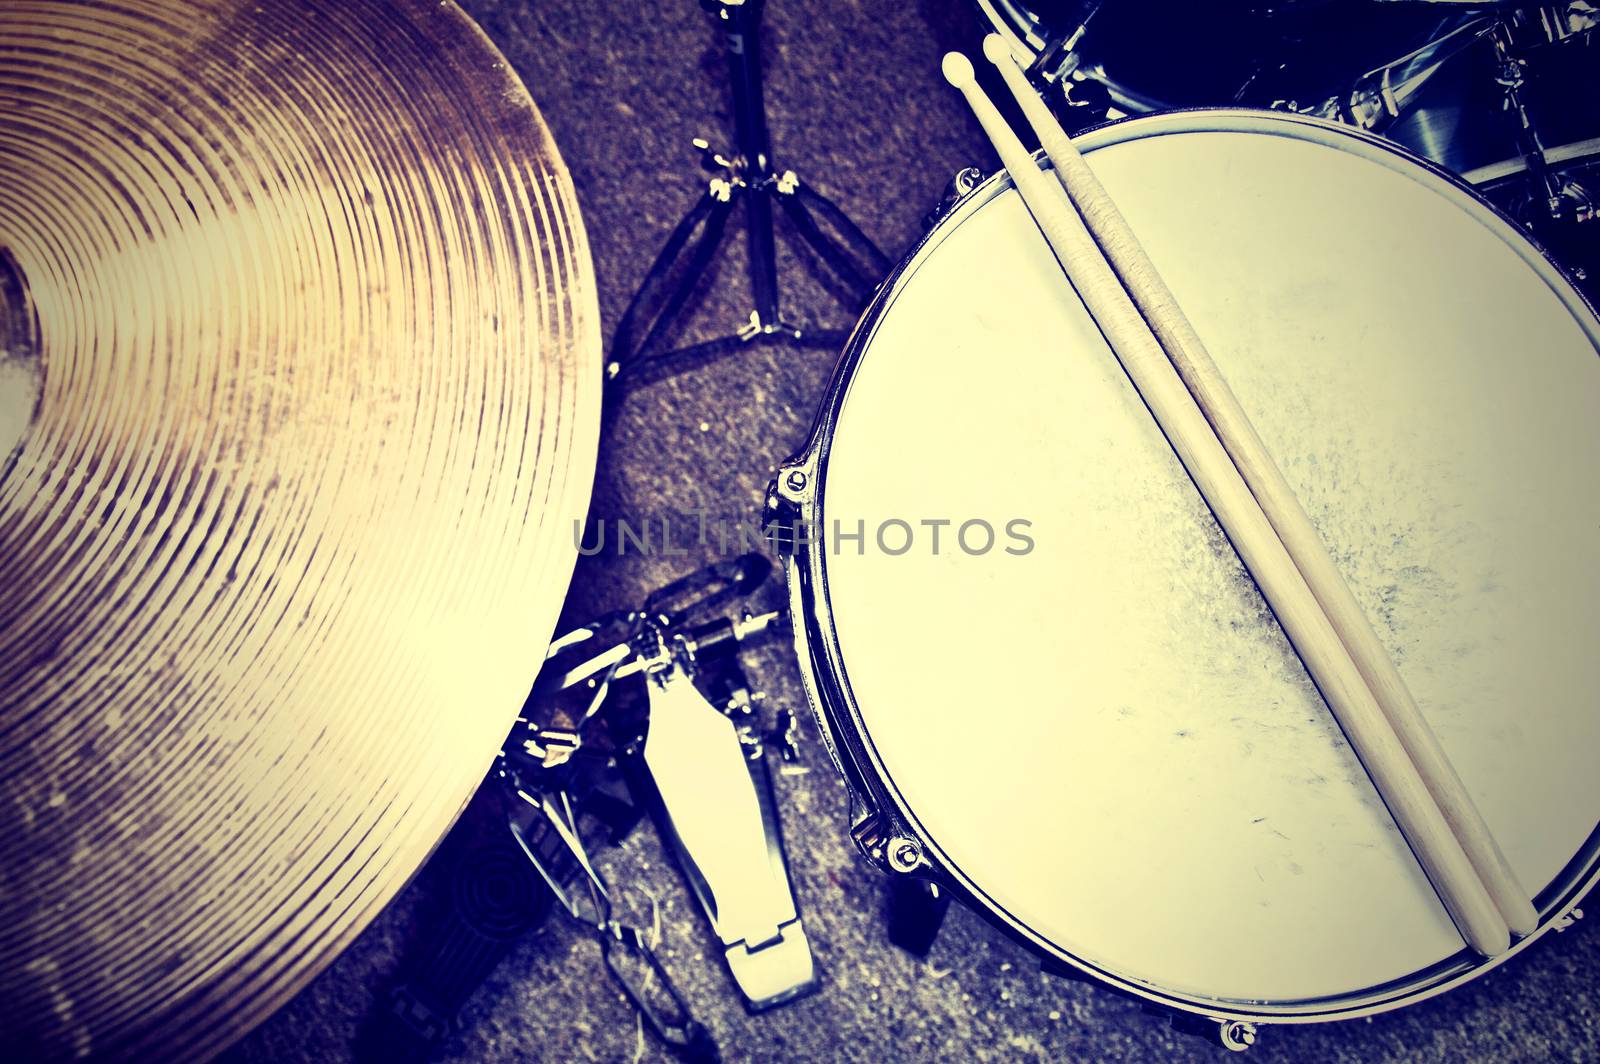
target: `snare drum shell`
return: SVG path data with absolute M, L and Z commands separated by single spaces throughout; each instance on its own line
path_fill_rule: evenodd
M 1600 741 L 1592 698 L 1579 688 L 1590 680 L 1600 681 L 1583 661 L 1594 630 L 1592 610 L 1575 604 L 1577 596 L 1559 596 L 1561 620 L 1586 626 L 1563 632 L 1535 631 L 1523 641 L 1559 643 L 1552 660 L 1560 676 L 1535 690 L 1552 692 L 1566 718 L 1552 726 L 1527 724 L 1541 735 L 1528 749 L 1551 749 L 1552 734 L 1567 734 L 1576 752 L 1566 761 L 1558 753 L 1544 774 L 1561 778 L 1546 798 L 1560 822 L 1538 856 L 1522 859 L 1541 881 L 1528 884 L 1543 914 L 1540 931 L 1488 962 L 1461 948 L 1440 947 L 1454 933 L 1263 603 L 1153 426 L 1126 428 L 1147 417 L 1109 354 L 1097 345 L 1091 322 L 1074 321 L 1076 301 L 1034 232 L 1030 237 L 1024 213 L 1003 173 L 989 179 L 949 212 L 885 282 L 845 349 L 808 446 L 779 470 L 768 502 L 778 525 L 799 520 L 823 535 L 796 543 L 785 553 L 800 670 L 829 751 L 852 791 L 852 830 L 859 845 L 879 865 L 895 873 L 930 876 L 1042 957 L 1048 965 L 1083 974 L 1167 1008 L 1227 1020 L 1320 1021 L 1381 1012 L 1436 994 L 1474 977 L 1530 945 L 1547 930 L 1567 924 L 1579 898 L 1593 885 L 1597 875 L 1596 813 L 1600 794 L 1571 767 L 1590 758 Z M 1029 732 L 1027 712 L 985 712 L 980 694 L 996 685 L 1015 698 L 1020 694 L 1069 715 L 1074 704 L 1052 693 L 1070 684 L 1094 692 L 1094 682 L 1054 674 L 1038 684 L 992 683 L 995 676 L 1013 676 L 1020 670 L 1047 673 L 1056 664 L 1036 657 L 1051 645 L 1049 639 L 1013 638 L 1005 625 L 1052 626 L 1051 609 L 982 602 L 983 578 L 971 577 L 981 559 L 941 562 L 944 568 L 926 568 L 923 582 L 903 573 L 896 577 L 863 576 L 872 563 L 829 556 L 829 521 L 868 512 L 873 494 L 892 496 L 898 504 L 915 497 L 914 487 L 937 500 L 945 485 L 982 481 L 985 460 L 990 481 L 1023 481 L 1039 491 L 1071 492 L 1077 486 L 1101 507 L 1140 506 L 1126 538 L 1136 542 L 1121 560 L 1166 556 L 1176 550 L 1183 564 L 1152 576 L 1136 561 L 1127 570 L 1130 595 L 1144 582 L 1211 581 L 1203 608 L 1230 611 L 1224 621 L 1201 630 L 1213 647 L 1232 646 L 1218 641 L 1214 629 L 1256 624 L 1249 638 L 1268 648 L 1261 659 L 1194 673 L 1197 697 L 1237 690 L 1260 691 L 1306 712 L 1296 728 L 1303 750 L 1273 751 L 1270 727 L 1229 736 L 1233 751 L 1250 749 L 1247 757 L 1275 756 L 1283 765 L 1304 763 L 1309 778 L 1343 772 L 1332 789 L 1343 795 L 1327 807 L 1331 815 L 1352 816 L 1349 827 L 1330 826 L 1327 845 L 1370 846 L 1386 852 L 1373 866 L 1392 879 L 1393 893 L 1406 895 L 1390 916 L 1401 938 L 1414 937 L 1422 945 L 1391 960 L 1353 955 L 1334 957 L 1317 935 L 1338 936 L 1315 922 L 1304 936 L 1295 935 L 1283 946 L 1287 952 L 1300 937 L 1312 946 L 1296 967 L 1296 959 L 1215 959 L 1220 952 L 1207 947 L 1226 938 L 1226 926 L 1217 941 L 1196 932 L 1190 945 L 1174 950 L 1171 978 L 1149 958 L 1160 958 L 1164 943 L 1151 947 L 1144 934 L 1079 935 L 1073 920 L 1109 923 L 1095 908 L 1117 885 L 1093 884 L 1095 869 L 1073 869 L 1066 857 L 1042 866 L 1089 883 L 1074 910 L 1039 918 L 1038 897 L 1051 897 L 1049 889 L 1019 889 L 991 870 L 969 864 L 954 854 L 976 852 L 971 837 L 1031 834 L 1040 847 L 1071 847 L 1075 829 L 1126 815 L 1114 801 L 1087 801 L 1076 792 L 1073 819 L 1052 815 L 1051 809 L 1017 807 L 995 831 L 983 831 L 952 810 L 964 789 L 968 798 L 1014 789 L 1022 800 L 1029 793 L 1026 783 L 1010 777 L 992 755 L 1004 746 L 987 732 L 996 719 L 1018 727 L 1018 750 L 1036 747 L 1042 739 Z M 1302 389 L 1294 395 L 1310 404 L 1293 417 L 1251 409 L 1270 445 L 1279 437 L 1277 423 L 1323 423 L 1331 421 L 1316 384 L 1337 392 L 1336 412 L 1340 405 L 1371 405 L 1389 434 L 1378 442 L 1395 449 L 1398 465 L 1388 490 L 1401 494 L 1417 480 L 1410 455 L 1428 452 L 1428 446 L 1410 447 L 1408 432 L 1426 432 L 1434 423 L 1419 415 L 1412 426 L 1405 411 L 1395 408 L 1395 380 L 1410 381 L 1437 420 L 1449 402 L 1480 403 L 1488 396 L 1503 402 L 1512 428 L 1483 428 L 1488 436 L 1505 435 L 1507 460 L 1551 457 L 1515 441 L 1535 437 L 1548 449 L 1560 443 L 1569 444 L 1569 471 L 1530 476 L 1522 499 L 1559 486 L 1568 499 L 1551 503 L 1550 527 L 1537 534 L 1547 555 L 1551 544 L 1562 545 L 1577 589 L 1600 590 L 1592 524 L 1583 524 L 1600 512 L 1600 499 L 1582 480 L 1592 480 L 1593 460 L 1600 448 L 1595 431 L 1578 422 L 1595 422 L 1600 411 L 1600 324 L 1567 278 L 1513 226 L 1444 172 L 1407 154 L 1392 143 L 1314 118 L 1250 111 L 1199 111 L 1144 117 L 1102 127 L 1078 138 L 1081 146 L 1141 234 L 1227 375 L 1238 369 L 1246 387 L 1234 382 L 1249 410 L 1261 382 L 1293 372 Z M 1426 351 L 1427 333 L 1402 337 L 1417 358 L 1364 365 L 1353 355 L 1343 363 L 1324 348 L 1317 354 L 1316 336 L 1285 357 L 1281 366 L 1270 357 L 1251 368 L 1230 361 L 1230 350 L 1254 336 L 1270 347 L 1295 334 L 1293 301 L 1283 295 L 1296 266 L 1312 263 L 1301 280 L 1316 290 L 1315 277 L 1332 273 L 1333 290 L 1310 299 L 1324 310 L 1350 293 L 1382 302 L 1384 283 L 1354 284 L 1348 294 L 1339 279 L 1405 268 L 1430 259 L 1440 270 L 1454 269 L 1465 304 L 1450 296 L 1451 284 L 1434 277 L 1395 297 L 1395 306 L 1403 310 L 1408 298 L 1440 303 L 1429 312 L 1471 318 L 1476 285 L 1493 282 L 1516 289 L 1512 310 L 1535 308 L 1521 334 L 1541 342 L 1541 350 L 1524 358 L 1528 372 L 1552 392 L 1547 410 L 1522 409 L 1528 397 L 1542 395 L 1534 385 L 1498 389 L 1493 379 L 1475 379 L 1480 360 L 1493 378 L 1493 359 L 1456 358 L 1454 366 L 1465 379 L 1453 383 L 1430 376 L 1442 360 Z M 939 299 L 916 296 L 917 286 L 945 267 L 932 267 L 935 257 L 952 253 L 986 226 L 1017 241 L 1004 248 L 1026 263 L 1026 271 L 991 284 L 972 282 L 972 289 L 992 296 L 991 304 L 940 308 L 961 300 L 960 293 Z M 988 448 L 987 436 L 1004 436 L 1010 443 L 1064 439 L 1053 426 L 1064 421 L 1101 427 L 1107 440 L 1135 455 L 1137 476 L 1098 478 L 1047 452 L 1013 455 L 1013 469 L 1001 468 Z M 1144 209 L 1146 202 L 1186 184 L 1212 199 L 1167 206 L 1167 216 L 1204 209 L 1223 215 L 1238 227 L 1237 240 L 1208 246 L 1212 256 L 1201 267 L 1180 265 L 1167 239 L 1156 239 L 1161 217 Z M 1004 371 L 976 362 L 966 350 L 957 358 L 939 351 L 946 338 L 960 333 L 958 319 L 994 315 L 992 333 L 1019 341 L 1010 354 L 994 354 L 996 361 L 1019 356 L 1026 370 L 1016 380 L 1045 383 L 1007 391 L 982 384 L 989 374 Z M 1430 251 L 1406 246 L 1415 233 L 1429 233 L 1425 220 L 1409 221 L 1417 213 L 1458 214 L 1476 235 L 1470 238 L 1493 264 L 1451 263 L 1450 248 Z M 1306 499 L 1306 487 L 1323 483 L 1305 471 L 1318 458 L 1318 447 L 1275 449 L 1314 517 L 1349 512 L 1348 485 L 1335 484 Z M 1377 247 L 1371 224 L 1350 220 L 1351 195 L 1358 204 L 1362 181 L 1396 182 L 1385 190 L 1410 206 L 1385 239 L 1380 226 Z M 1237 297 L 1247 324 L 1217 331 L 1214 307 L 1228 296 L 1198 298 L 1195 277 L 1209 273 L 1259 273 L 1259 283 L 1239 287 Z M 1174 600 L 1159 588 L 1147 621 L 1128 621 L 1120 635 L 1168 641 L 1166 652 L 1158 647 L 1133 656 L 1136 671 L 1160 671 L 1164 653 L 1171 653 L 1173 632 L 1182 627 L 1162 611 Z M 1182 836 L 1191 820 L 1198 830 L 1231 808 L 1228 794 L 1209 801 L 1191 796 L 1191 807 L 1177 813 L 1165 843 L 1181 849 L 1191 844 Z M 1357 304 L 1346 309 L 1355 322 L 1334 341 L 1369 332 L 1372 325 L 1421 328 L 1398 310 Z M 912 648 L 874 653 L 872 633 L 895 621 L 893 608 L 862 605 L 906 596 L 905 614 L 900 620 Z M 944 772 L 918 781 L 916 771 L 906 771 L 905 753 L 925 740 L 907 739 L 913 728 L 930 733 Z M 1153 924 L 1171 939 L 1184 939 L 1191 919 L 1204 921 L 1209 909 L 1188 914 L 1148 907 L 1129 917 Z M 1309 187 L 1293 189 L 1292 194 L 1263 181 L 1259 169 L 1278 165 L 1273 159 L 1295 156 Z M 1091 746 L 1062 751 L 1059 773 L 1092 776 L 1108 760 Z M 1239 261 L 1251 252 L 1267 257 L 1274 247 L 1274 227 L 1288 240 L 1315 233 L 1328 247 L 1308 250 L 1286 247 L 1279 256 L 1285 262 L 1257 261 L 1253 265 Z M 1401 660 L 1402 673 L 1422 693 L 1448 689 L 1423 676 L 1449 670 L 1442 663 Z M 942 622 L 935 607 L 937 593 L 923 594 L 918 587 L 949 580 L 973 593 L 973 601 L 951 602 Z M 892 678 L 905 688 L 909 702 L 923 701 L 946 711 L 920 720 L 900 704 L 891 713 L 885 694 Z M 1379 953 L 1395 929 L 1385 929 L 1384 913 L 1365 921 L 1355 913 L 1345 937 L 1370 936 Z M 1174 911 L 1181 908 L 1185 879 L 1206 879 L 1214 869 L 1182 866 L 1183 854 L 1174 857 L 1170 889 Z M 936 319 L 943 312 L 958 316 L 926 326 L 921 333 L 896 332 L 895 316 L 915 304 Z M 1236 912 L 1223 915 L 1238 920 L 1241 941 L 1259 935 L 1268 942 L 1276 932 L 1270 919 Z M 1460 730 L 1436 711 L 1429 717 L 1457 761 Z M 1220 845 L 1214 857 L 1224 870 L 1217 882 L 1240 883 L 1238 857 Z M 926 346 L 912 357 L 885 353 L 881 345 L 918 334 Z M 1097 617 L 1062 624 L 1058 634 L 1093 640 Z M 1055 394 L 1047 382 L 1064 365 L 1076 374 L 1073 394 Z M 1162 482 L 1161 503 L 1135 501 L 1134 487 L 1150 488 L 1151 469 Z M 862 456 L 868 436 L 862 426 L 874 421 L 872 441 L 884 458 L 881 473 L 871 469 L 877 459 Z M 970 700 L 961 720 L 949 705 L 937 705 L 945 693 L 954 689 Z M 949 441 L 961 431 L 980 455 L 966 471 L 968 461 Z M 1291 878 L 1300 864 L 1291 860 L 1255 871 L 1264 881 L 1268 874 Z M 1178 728 L 1162 739 L 1180 745 L 1192 736 L 1183 732 L 1227 732 L 1228 728 Z M 1401 649 L 1420 654 L 1451 632 L 1437 632 Z M 1519 475 L 1513 467 L 1492 466 L 1484 478 L 1509 483 Z M 975 773 L 988 773 L 982 782 L 961 779 L 963 756 L 971 754 Z M 1023 307 L 1050 324 L 1020 323 L 1005 317 Z M 958 674 L 954 680 L 919 680 L 914 663 L 920 661 L 922 670 Z M 1160 766 L 1184 765 L 1190 755 L 1147 754 Z M 1367 560 L 1381 569 L 1387 556 L 1403 561 L 1404 550 L 1381 549 Z M 1068 730 L 1081 739 L 1116 735 L 1116 728 Z M 1120 793 L 1124 780 L 1115 774 L 1100 773 L 1106 793 Z M 869 678 L 872 704 L 863 703 L 851 677 Z M 1154 778 L 1140 784 L 1159 803 L 1165 780 Z M 981 650 L 978 660 L 964 660 L 953 648 L 963 642 Z M 1311 787 L 1298 785 L 1284 792 L 1300 807 Z M 1355 586 L 1359 596 L 1376 603 L 1382 587 Z M 1281 299 L 1267 306 L 1250 307 L 1252 297 L 1276 293 Z M 1370 459 L 1360 482 L 1364 493 L 1382 485 L 1374 485 Z M 1145 706 L 1094 705 L 1097 711 L 1130 709 L 1134 720 Z M 1306 913 L 1292 914 L 1281 927 L 1308 927 Z M 1380 635 L 1407 617 L 1380 617 Z M 1215 705 L 1201 707 L 1196 719 L 1214 723 Z M 871 411 L 850 412 L 849 404 L 879 400 Z M 1156 858 L 1139 858 L 1158 876 L 1164 865 Z M 1486 778 L 1480 768 L 1466 774 L 1470 787 Z M 1138 964 L 1113 954 L 1123 948 L 1141 956 Z M 1035 655 L 1005 656 L 1013 642 Z M 1370 572 L 1352 575 L 1352 585 L 1371 584 Z M 1225 780 L 1243 770 L 1216 768 L 1216 779 Z M 994 271 L 998 259 L 993 254 L 982 260 L 983 269 Z M 1198 147 L 1206 151 L 1170 151 L 1157 145 Z M 840 616 L 840 598 L 850 601 L 851 617 Z M 1261 809 L 1258 823 L 1270 824 L 1273 809 Z M 1333 543 L 1336 558 L 1357 547 Z M 1492 824 L 1510 815 L 1486 808 Z M 1340 267 L 1335 256 L 1363 250 Z M 1323 218 L 1309 223 L 1304 212 L 1325 211 Z M 1032 754 L 1019 760 L 1036 767 L 1042 763 Z M 1530 649 L 1506 660 L 1532 660 Z M 880 565 L 900 564 L 903 558 L 878 559 Z M 1362 374 L 1384 388 L 1359 384 Z M 1471 647 L 1460 647 L 1465 661 L 1473 660 Z M 1260 713 L 1258 705 L 1229 718 Z M 1393 280 L 1403 289 L 1410 283 L 1403 274 Z M 896 513 L 912 520 L 933 514 Z M 956 418 L 959 424 L 934 423 L 938 418 Z M 1540 773 L 1523 767 L 1521 775 L 1534 778 Z M 1106 854 L 1085 854 L 1087 865 Z M 1142 825 L 1134 823 L 1127 833 L 1139 835 Z M 1045 532 L 1035 529 L 1035 538 L 1046 544 Z M 940 625 L 955 631 L 947 642 Z M 1437 431 L 1449 433 L 1447 415 Z M 1451 335 L 1464 346 L 1473 338 Z M 1140 151 L 1136 160 L 1129 154 L 1129 145 Z M 969 258 L 982 249 L 966 246 Z M 1159 901 L 1162 891 L 1144 892 Z M 1115 699 L 1101 691 L 1101 703 Z M 1015 498 L 1005 490 L 995 498 Z

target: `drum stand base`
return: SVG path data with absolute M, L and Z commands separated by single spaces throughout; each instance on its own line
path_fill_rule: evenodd
M 703 167 L 714 175 L 700 198 L 672 231 L 620 321 L 607 359 L 606 374 L 611 384 L 669 375 L 753 341 L 777 341 L 803 347 L 840 348 L 848 334 L 839 330 L 809 331 L 785 319 L 780 311 L 774 228 L 774 203 L 788 216 L 799 236 L 863 304 L 878 280 L 889 272 L 891 263 L 837 205 L 803 184 L 792 171 L 774 172 L 761 81 L 759 27 L 763 0 L 700 0 L 723 30 L 732 88 L 736 151 L 730 158 L 714 152 L 707 140 L 695 140 Z M 754 307 L 746 323 L 727 336 L 677 349 L 663 350 L 665 337 L 719 249 L 736 200 L 743 204 Z M 818 215 L 838 236 L 830 236 L 818 223 Z
M 888 937 L 893 944 L 919 957 L 927 956 L 940 930 L 950 903 L 950 894 L 927 880 L 897 876 L 890 880 L 890 891 L 887 908 Z

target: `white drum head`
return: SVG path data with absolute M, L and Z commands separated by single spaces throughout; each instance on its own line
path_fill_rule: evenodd
M 1177 998 L 1308 1012 L 1368 1001 L 1460 958 L 1464 944 L 1249 577 L 1063 276 L 1013 190 L 957 210 L 898 279 L 851 381 L 827 453 L 820 508 L 826 530 L 865 523 L 867 544 L 825 553 L 826 597 L 866 741 L 891 789 L 937 858 L 1028 935 L 1127 984 Z M 1142 119 L 1089 137 L 1090 160 L 1173 289 L 1316 523 L 1526 888 L 1548 906 L 1556 885 L 1584 872 L 1600 816 L 1600 657 L 1594 646 L 1600 589 L 1600 364 L 1594 315 L 1509 226 L 1443 179 L 1372 141 L 1309 122 L 1217 113 Z M 954 542 L 955 524 L 983 518 L 999 533 L 990 552 L 969 556 Z M 917 525 L 914 549 L 886 557 L 872 532 L 892 518 Z M 1031 552 L 1008 555 L 1007 521 L 1030 520 Z M 950 519 L 935 556 L 922 519 Z

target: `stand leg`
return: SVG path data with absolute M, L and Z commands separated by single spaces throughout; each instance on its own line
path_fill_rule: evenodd
M 694 205 L 670 234 L 622 316 L 613 338 L 607 366 L 607 377 L 613 379 L 648 353 L 681 311 L 688 294 L 708 265 L 724 234 L 731 203 L 725 196 L 719 196 L 714 184 Z M 682 274 L 666 300 L 655 306 L 661 291 L 688 247 L 689 236 L 704 223 L 700 241 L 690 250 L 690 265 Z M 635 345 L 634 337 L 639 328 L 647 323 L 646 339 Z
M 833 270 L 864 299 L 875 275 L 887 275 L 891 263 L 838 207 L 786 174 L 782 181 L 774 176 L 763 95 L 759 28 L 765 0 L 701 0 L 702 6 L 717 17 L 724 39 L 730 75 L 736 143 L 732 159 L 712 155 L 704 140 L 695 143 L 706 154 L 705 166 L 720 176 L 672 232 L 618 324 L 606 369 L 608 381 L 640 384 L 687 369 L 754 340 L 774 340 L 799 346 L 839 349 L 849 332 L 804 330 L 782 320 L 777 269 L 773 196 L 792 217 L 799 234 Z M 750 322 L 734 334 L 673 351 L 656 350 L 720 245 L 735 193 L 743 197 L 753 309 Z M 664 300 L 661 295 L 686 251 L 689 262 Z M 819 228 L 806 205 L 812 206 L 843 241 Z M 688 251 L 690 237 L 703 224 L 699 241 Z M 634 340 L 641 328 L 647 333 L 641 343 Z
M 749 192 L 745 197 L 750 274 L 758 328 L 776 327 L 780 321 L 779 299 L 772 210 L 766 190 L 772 179 L 770 137 L 766 122 L 760 61 L 760 22 L 764 0 L 721 0 L 719 16 L 723 24 L 731 77 L 736 141 L 735 147 Z
M 870 289 L 870 284 L 840 246 L 829 238 L 820 230 L 810 212 L 793 196 L 783 196 L 779 202 L 800 236 L 853 292 L 859 303 Z
M 834 227 L 866 259 L 872 273 L 882 278 L 894 265 L 877 246 L 849 217 L 837 204 L 806 184 L 796 181 L 795 196 Z
M 682 310 L 690 293 L 708 267 L 715 252 L 721 244 L 732 202 L 719 200 L 714 203 L 708 216 L 703 234 L 690 256 L 689 263 L 639 349 L 639 354 L 647 357 L 656 350 L 667 328 Z

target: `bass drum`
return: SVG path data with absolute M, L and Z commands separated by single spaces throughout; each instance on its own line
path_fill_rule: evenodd
M 1171 0 L 974 0 L 986 23 L 1003 37 L 1040 87 L 1055 83 L 1067 91 L 1045 91 L 1065 120 L 1081 127 L 1102 114 L 1137 114 L 1197 107 L 1254 106 L 1340 119 L 1377 132 L 1461 176 L 1527 229 L 1580 281 L 1591 300 L 1600 292 L 1600 221 L 1600 107 L 1600 38 L 1593 6 L 1576 2 L 1548 5 L 1462 3 L 1455 0 L 1372 5 L 1339 0 L 1288 0 L 1268 6 L 1249 0 L 1196 4 Z M 1543 154 L 1544 177 L 1528 158 L 1536 141 Z M 1515 107 L 1508 98 L 1508 84 L 1515 87 Z
M 985 23 L 1002 37 L 1036 77 L 1052 81 L 1062 77 L 1104 85 L 1114 106 L 1126 114 L 1229 105 L 1267 106 L 1280 99 L 1313 100 L 1424 44 L 1459 19 L 1454 11 L 1438 11 L 1430 5 L 1353 5 L 1347 0 L 1285 0 L 1267 7 L 1256 0 L 1223 0 L 1204 4 L 1174 0 L 974 0 Z
M 855 839 L 887 871 L 932 878 L 1057 967 L 1081 973 L 1175 1011 L 1210 1018 L 1237 1045 L 1253 1023 L 1330 1020 L 1392 1009 L 1465 982 L 1499 964 L 1469 952 L 1263 600 L 1002 174 L 958 202 L 882 288 L 849 342 L 807 447 L 779 470 L 768 506 L 786 558 L 799 655 L 822 730 L 855 799 Z M 1540 930 L 1510 951 L 1567 922 L 1596 878 L 1600 819 L 1600 656 L 1592 651 L 1600 613 L 1600 321 L 1560 271 L 1516 228 L 1459 183 L 1375 138 L 1317 118 L 1215 110 L 1138 118 L 1086 133 L 1078 142 L 1180 300 L 1329 546 L 1541 914 Z

